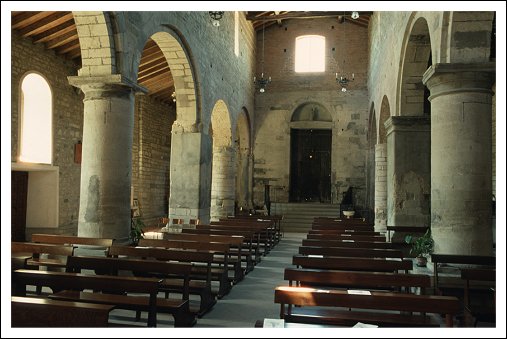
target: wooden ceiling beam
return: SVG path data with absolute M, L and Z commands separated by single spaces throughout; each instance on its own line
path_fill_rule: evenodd
M 77 30 L 76 27 L 74 20 L 72 19 L 62 24 L 48 30 L 39 34 L 32 36 L 34 43 L 43 43 L 59 37 L 62 35 L 74 30 Z
M 148 80 L 157 76 L 162 75 L 166 73 L 170 76 L 169 68 L 166 64 L 164 67 L 164 65 L 157 69 L 152 71 L 145 74 L 141 75 L 138 76 L 138 82 L 141 81 L 145 80 L 144 79 Z
M 51 40 L 46 43 L 46 48 L 51 49 L 58 47 L 75 40 L 79 40 L 78 35 L 77 28 L 76 30 L 70 31 L 65 34 L 62 35 L 57 38 Z
M 159 75 L 159 76 L 144 80 L 145 81 L 140 81 L 139 83 L 147 87 L 151 87 L 152 89 L 156 87 L 157 88 L 169 86 L 172 86 L 174 83 L 172 77 L 167 77 L 163 75 Z
M 20 34 L 25 37 L 43 32 L 69 20 L 73 19 L 73 15 L 72 12 L 57 12 L 51 15 L 28 26 L 21 28 L 19 31 Z
M 74 40 L 70 42 L 55 49 L 55 52 L 58 54 L 65 54 L 75 49 L 79 49 L 80 51 L 80 47 L 79 40 Z
M 161 64 L 167 64 L 167 62 L 163 56 L 163 54 L 161 57 L 150 62 L 146 63 L 141 63 L 138 70 L 138 75 L 142 74 L 141 73 L 149 70 L 160 65 Z
M 12 12 L 11 17 L 11 28 L 16 29 L 28 26 L 56 12 L 52 12 L 44 11 L 46 12 L 26 11 L 21 12 Z

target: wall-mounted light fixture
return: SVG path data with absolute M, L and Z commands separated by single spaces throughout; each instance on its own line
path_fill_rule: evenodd
M 354 20 L 359 18 L 359 13 L 357 11 L 353 11 L 351 15 L 351 18 L 354 19 Z
M 213 26 L 218 27 L 220 26 L 220 21 L 223 17 L 224 13 L 224 11 L 209 11 L 209 16 L 211 17 Z

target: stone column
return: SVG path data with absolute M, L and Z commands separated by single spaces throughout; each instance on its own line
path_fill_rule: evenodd
M 375 231 L 382 232 L 386 231 L 387 221 L 387 144 L 375 144 L 375 175 L 374 173 L 375 181 L 374 205 L 375 213 Z
M 247 149 L 242 149 L 237 151 L 237 157 L 236 188 L 236 198 L 238 205 L 238 207 L 242 207 L 244 209 L 248 209 L 251 204 L 248 202 L 249 190 L 249 169 L 250 163 L 249 161 L 250 157 Z
M 81 89 L 85 95 L 84 102 L 84 118 L 80 194 L 80 204 L 78 226 L 78 236 L 89 237 L 101 237 L 114 238 L 121 241 L 127 241 L 129 234 L 131 221 L 130 200 L 130 191 L 132 172 L 132 154 L 134 107 L 134 90 L 143 90 L 120 75 L 104 76 L 90 77 L 74 76 L 68 78 L 70 84 Z
M 222 217 L 226 217 L 229 215 L 234 215 L 235 188 L 234 163 L 234 148 L 230 147 L 213 147 L 213 154 L 212 176 L 211 197 L 211 208 L 210 212 L 211 220 L 217 220 Z
M 199 219 L 202 224 L 209 223 L 210 209 L 211 165 L 211 149 L 212 141 L 209 135 L 201 132 L 197 126 L 190 128 L 180 126 L 178 120 L 173 124 L 172 131 L 171 148 L 170 181 L 169 218 L 183 218 L 187 223 L 189 219 Z
M 387 138 L 387 151 L 389 155 L 387 163 L 387 184 L 388 194 L 387 204 L 388 226 L 428 226 L 430 217 L 430 185 L 431 181 L 430 154 L 430 119 L 426 116 L 392 116 L 385 123 Z
M 440 253 L 475 255 L 489 255 L 493 254 L 492 237 L 492 156 L 491 152 L 492 114 L 492 86 L 496 69 L 494 63 L 482 64 L 437 64 L 430 67 L 423 76 L 423 82 L 430 90 L 432 122 L 431 129 L 431 226 L 435 244 L 435 252 Z

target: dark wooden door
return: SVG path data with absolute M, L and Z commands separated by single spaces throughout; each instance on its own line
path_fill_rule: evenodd
M 331 130 L 303 129 L 291 129 L 291 161 L 290 184 L 290 201 L 295 202 L 318 202 L 329 203 L 331 199 L 331 134 Z
M 11 241 L 25 241 L 26 218 L 27 204 L 28 178 L 28 172 L 20 171 L 12 171 L 11 174 Z

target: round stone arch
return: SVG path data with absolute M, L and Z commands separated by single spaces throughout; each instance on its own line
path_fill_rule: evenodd
M 82 66 L 78 73 L 79 76 L 100 76 L 109 75 L 117 73 L 116 61 L 116 48 L 113 37 L 113 28 L 109 17 L 105 12 L 93 11 L 74 11 L 73 14 L 78 34 L 81 53 Z M 97 59 L 101 60 L 97 64 Z
M 219 218 L 234 214 L 235 190 L 235 177 L 233 172 L 234 166 L 234 149 L 232 146 L 232 135 L 231 120 L 229 110 L 226 104 L 223 100 L 218 100 L 215 104 L 211 113 L 211 123 L 209 129 L 209 133 L 212 140 L 212 162 L 211 197 L 210 216 L 211 220 L 218 220 Z
M 239 209 L 251 209 L 253 206 L 251 195 L 252 191 L 252 167 L 253 163 L 252 159 L 251 140 L 251 124 L 249 114 L 246 108 L 244 106 L 237 117 L 236 126 L 235 142 L 236 164 L 236 171 L 235 175 L 236 179 L 236 203 Z
M 300 104 L 294 109 L 292 115 L 291 113 L 290 126 L 292 128 L 317 129 L 331 129 L 333 126 L 333 120 L 332 116 L 329 111 L 323 104 L 316 102 L 312 101 L 308 101 Z
M 196 132 L 201 132 L 202 127 L 200 110 L 198 82 L 194 68 L 194 63 L 191 57 L 192 54 L 185 39 L 179 31 L 173 27 L 164 26 L 162 31 L 160 26 L 156 32 L 147 33 L 144 39 L 137 39 L 137 49 L 138 53 L 135 53 L 135 57 L 133 61 L 132 74 L 137 75 L 141 59 L 141 55 L 146 42 L 150 37 L 158 46 L 164 55 L 170 70 L 174 82 L 176 103 L 176 120 L 173 125 L 172 129 L 172 133 Z
M 397 89 L 397 114 L 393 115 L 404 116 L 421 116 L 429 113 L 429 105 L 425 103 L 429 94 L 422 82 L 422 78 L 424 73 L 433 62 L 433 57 L 430 33 L 426 19 L 415 12 L 410 16 L 403 40 L 398 76 Z

